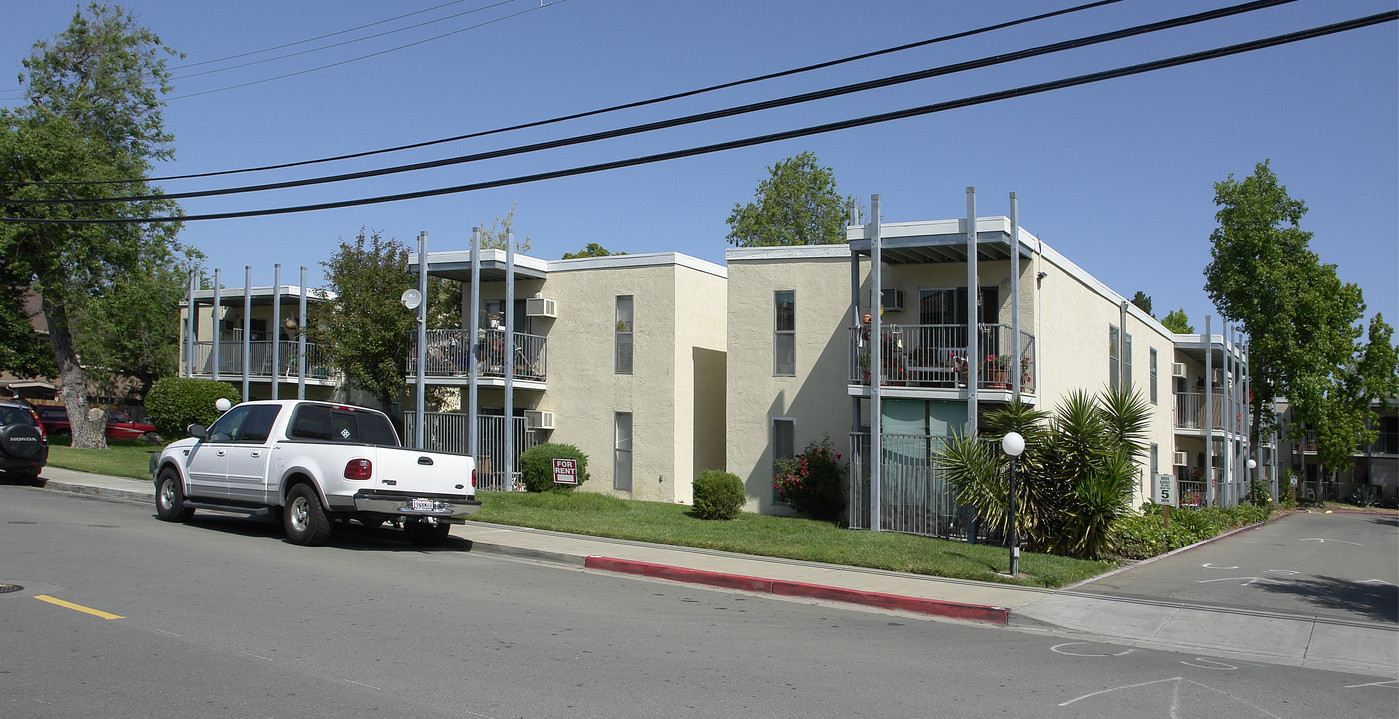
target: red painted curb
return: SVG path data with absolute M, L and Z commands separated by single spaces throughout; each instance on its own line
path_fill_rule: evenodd
M 682 582 L 784 596 L 803 597 L 850 603 L 885 609 L 898 610 L 950 618 L 1004 624 L 1008 622 L 1010 609 L 1003 607 L 970 604 L 874 592 L 783 580 L 777 580 L 607 557 L 593 555 L 585 558 L 584 568 L 644 576 Z

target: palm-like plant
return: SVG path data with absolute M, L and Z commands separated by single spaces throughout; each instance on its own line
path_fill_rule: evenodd
M 1010 431 L 1019 432 L 1026 439 L 1026 449 L 1018 461 L 1017 525 L 1025 544 L 1032 550 L 1096 558 L 1106 549 L 1109 529 L 1130 507 L 1139 480 L 1135 457 L 1145 450 L 1150 406 L 1131 388 L 1114 388 L 1097 397 L 1080 390 L 1069 395 L 1052 415 L 1017 402 L 986 414 L 980 437 L 957 437 L 938 454 L 938 461 L 961 503 L 972 508 L 991 529 L 1008 531 L 1008 460 L 994 444 Z

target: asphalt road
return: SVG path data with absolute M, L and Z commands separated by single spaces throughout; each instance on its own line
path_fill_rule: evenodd
M 1269 612 L 1367 624 L 1399 623 L 1399 518 L 1391 514 L 1295 514 L 1238 535 L 1082 585 L 1077 590 L 1088 593 Z
M 151 507 L 0 484 L 0 584 L 23 587 L 0 594 L 0 716 L 13 717 L 657 717 L 928 717 L 1336 717 L 1393 717 L 1399 681 L 1118 646 L 1050 633 L 988 627 L 748 595 L 478 555 L 456 540 L 440 550 L 415 550 L 390 530 L 338 534 L 326 548 L 288 546 L 273 523 L 201 512 L 190 526 L 158 522 Z

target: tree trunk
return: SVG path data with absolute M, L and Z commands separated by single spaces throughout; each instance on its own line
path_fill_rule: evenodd
M 105 410 L 91 407 L 87 399 L 87 380 L 75 352 L 65 309 L 61 304 L 52 302 L 45 293 L 41 298 L 43 312 L 48 326 L 50 339 L 59 373 L 60 392 L 69 417 L 72 447 L 86 449 L 106 449 L 105 430 L 107 414 Z

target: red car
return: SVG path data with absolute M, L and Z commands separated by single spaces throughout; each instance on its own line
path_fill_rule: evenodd
M 155 442 L 159 437 L 157 429 L 151 424 L 136 421 L 127 414 L 117 411 L 109 411 L 105 434 L 108 439 L 144 439 Z M 72 434 L 66 407 L 55 405 L 38 405 L 35 409 L 46 433 L 51 436 Z

